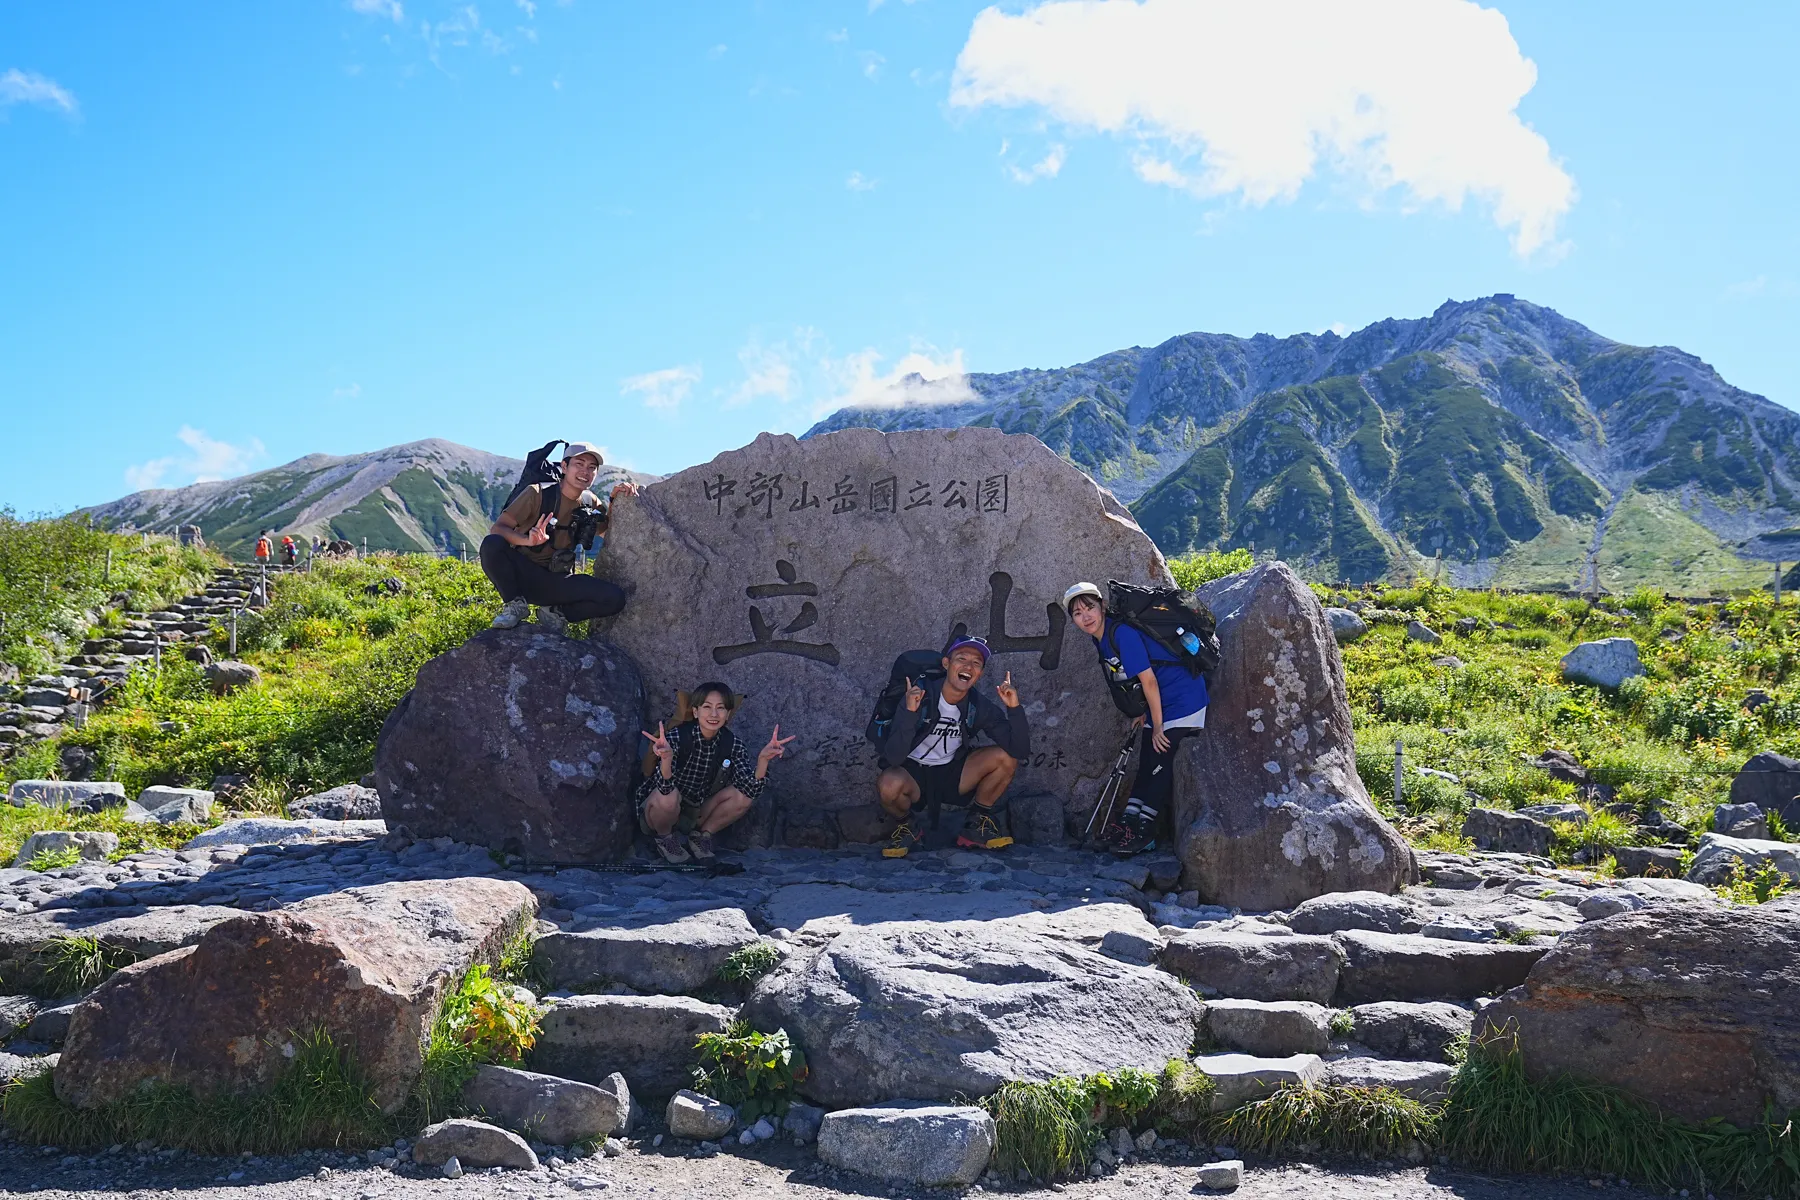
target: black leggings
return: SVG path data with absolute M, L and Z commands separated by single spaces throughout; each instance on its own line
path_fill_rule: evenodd
M 611 616 L 622 610 L 626 601 L 622 589 L 609 581 L 585 574 L 560 574 L 530 561 L 519 550 L 497 534 L 489 534 L 481 543 L 479 555 L 482 569 L 505 601 L 521 597 L 537 605 L 559 608 L 569 621 L 582 621 Z
M 1182 728 L 1164 730 L 1171 746 L 1167 753 L 1159 753 L 1152 744 L 1152 728 L 1147 721 L 1141 736 L 1138 769 L 1129 794 L 1130 798 L 1150 810 L 1153 817 L 1169 810 L 1173 796 L 1175 756 L 1183 739 L 1198 730 Z

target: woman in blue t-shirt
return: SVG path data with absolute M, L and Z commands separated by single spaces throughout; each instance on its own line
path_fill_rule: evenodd
M 1138 770 L 1122 817 L 1110 823 L 1101 835 L 1101 843 L 1122 856 L 1155 848 L 1157 821 L 1172 801 L 1174 749 L 1181 739 L 1204 726 L 1209 698 L 1204 678 L 1193 674 L 1164 648 L 1138 630 L 1106 616 L 1100 588 L 1084 581 L 1069 588 L 1062 600 L 1074 624 L 1095 641 L 1100 662 L 1116 682 L 1134 679 L 1141 685 L 1148 714 L 1134 718 L 1134 727 L 1143 727 Z

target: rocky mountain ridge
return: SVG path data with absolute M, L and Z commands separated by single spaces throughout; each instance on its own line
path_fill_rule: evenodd
M 1120 495 L 1166 552 L 1244 546 L 1281 555 L 1317 578 L 1361 580 L 1439 570 L 1456 582 L 1717 588 L 1761 580 L 1777 533 L 1800 523 L 1800 415 L 1728 383 L 1703 361 L 1674 347 L 1635 347 L 1608 339 L 1550 309 L 1502 294 L 1443 305 L 1428 318 L 1383 320 L 1355 332 L 1249 337 L 1193 333 L 1064 368 L 968 376 L 976 401 L 936 406 L 843 409 L 818 423 L 807 435 L 858 425 L 889 429 L 982 424 L 1036 435 Z
M 198 524 L 209 542 L 229 553 L 245 553 L 263 528 L 300 537 L 342 538 L 374 550 L 459 552 L 477 547 L 522 471 L 524 461 L 432 438 L 356 455 L 309 454 L 284 465 L 227 480 L 198 483 L 177 489 L 151 489 L 81 511 L 110 527 L 172 532 L 177 525 Z M 602 467 L 600 486 L 631 474 L 621 468 Z

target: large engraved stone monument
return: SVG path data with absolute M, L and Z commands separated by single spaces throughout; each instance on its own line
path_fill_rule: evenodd
M 772 433 L 621 499 L 596 570 L 626 588 L 628 605 L 601 633 L 640 664 L 650 723 L 675 710 L 676 691 L 716 677 L 748 697 L 732 724 L 751 746 L 761 745 L 773 724 L 798 739 L 771 772 L 776 807 L 797 823 L 872 803 L 877 754 L 862 733 L 894 657 L 906 649 L 942 647 L 959 630 L 985 637 L 995 652 L 982 688 L 989 689 L 1010 671 L 1031 719 L 1033 752 L 1016 777 L 1014 794 L 1053 793 L 1074 813 L 1094 799 L 1126 729 L 1109 700 L 1090 640 L 1070 625 L 1058 602 L 1065 587 L 1080 579 L 1168 584 L 1167 568 L 1157 548 L 1113 497 L 1034 438 L 983 428 L 889 432 L 853 428 L 806 440 Z

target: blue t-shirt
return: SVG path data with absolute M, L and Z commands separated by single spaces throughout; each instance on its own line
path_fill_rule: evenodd
M 1098 655 L 1103 663 L 1109 660 L 1111 646 L 1116 643 L 1118 654 L 1117 668 L 1133 679 L 1146 669 L 1153 669 L 1161 696 L 1162 716 L 1165 724 L 1197 712 L 1208 706 L 1209 696 L 1204 677 L 1190 674 L 1187 667 L 1171 660 L 1168 652 L 1133 628 L 1108 618 L 1102 638 L 1097 641 Z

